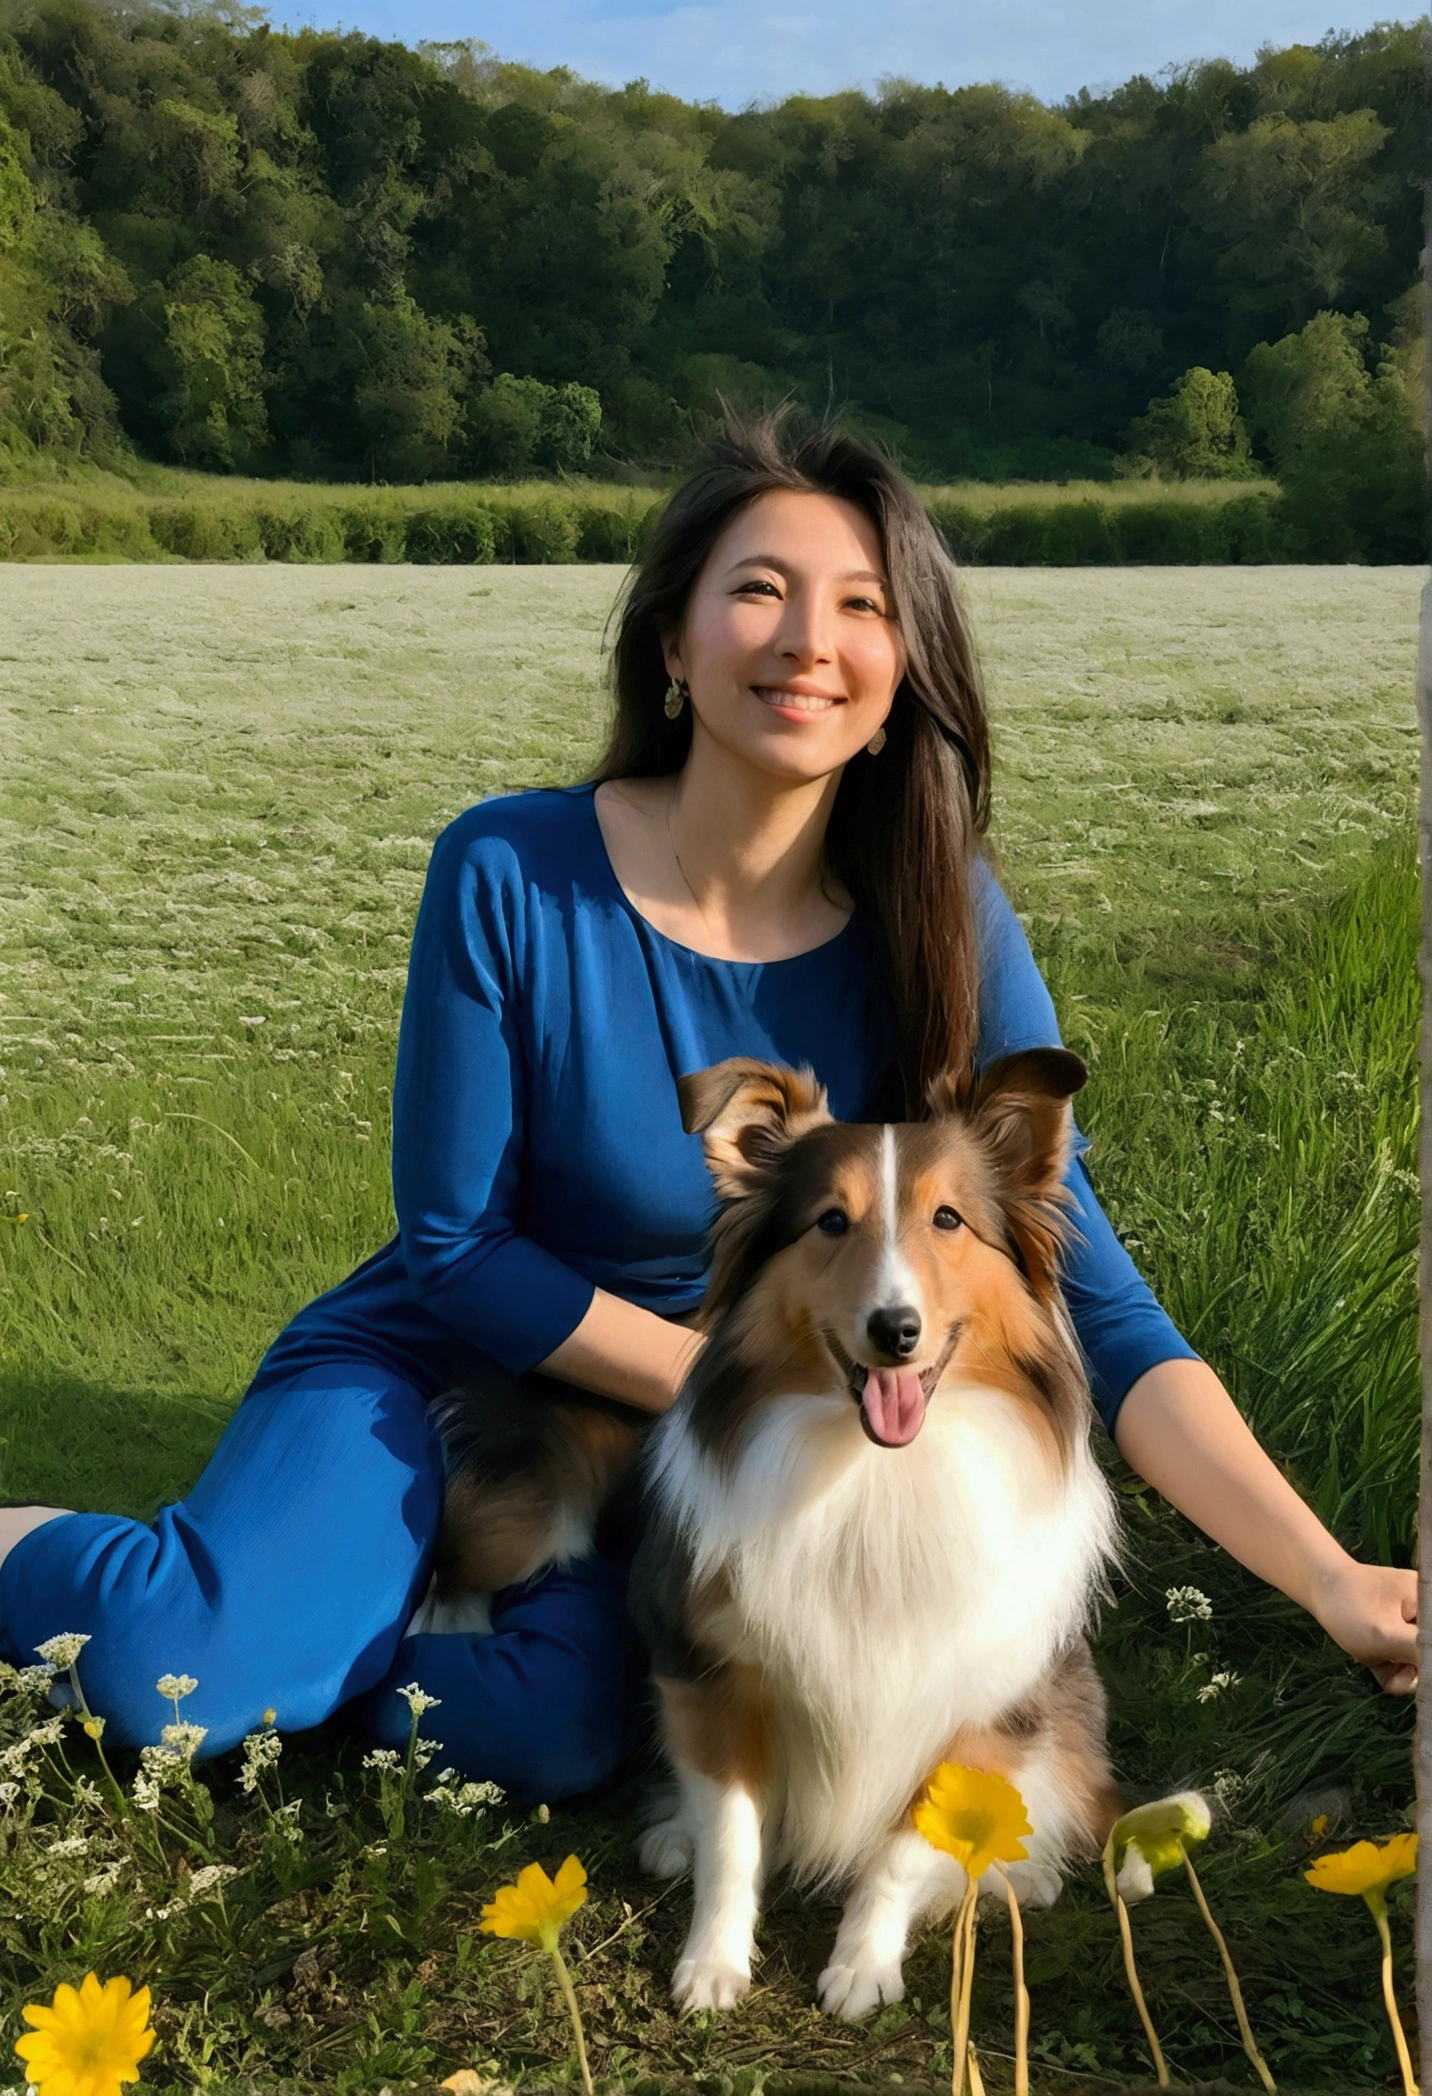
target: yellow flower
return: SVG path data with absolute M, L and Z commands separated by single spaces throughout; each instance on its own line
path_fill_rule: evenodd
M 931 1778 L 925 1798 L 914 1808 L 914 1825 L 931 1845 L 949 1854 L 963 1865 L 971 1882 L 979 1879 L 995 1860 L 1005 1862 L 1025 1859 L 1027 1852 L 1020 1837 L 1032 1833 L 1021 1793 L 1001 1776 L 943 1762 Z
M 1156 1879 L 1186 1862 L 1188 1851 L 1205 1841 L 1211 1829 L 1211 1816 L 1206 1800 L 1196 1792 L 1184 1792 L 1153 1800 L 1124 1814 L 1115 1824 L 1110 1836 L 1119 1892 L 1128 1905 L 1151 1895 Z
M 1303 1875 L 1310 1884 L 1323 1891 L 1380 1899 L 1392 1884 L 1415 1873 L 1417 1857 L 1417 1834 L 1404 1833 L 1395 1836 L 1380 1847 L 1367 1840 L 1359 1841 L 1349 1849 L 1319 1857 Z
M 155 2033 L 148 2025 L 151 1994 L 146 1986 L 133 1994 L 129 1980 L 118 1976 L 102 1985 L 91 1971 L 78 1989 L 63 1983 L 57 1986 L 51 2006 L 25 2005 L 22 2017 L 35 2028 L 16 2042 L 15 2051 L 24 2063 L 28 2082 L 48 2096 L 119 2096 L 121 2082 L 137 2080 L 139 2064 L 155 2043 Z
M 514 1884 L 501 1887 L 481 1914 L 480 1928 L 493 1935 L 527 1941 L 550 1951 L 555 1947 L 558 1930 L 586 1900 L 586 1872 L 577 1858 L 569 1854 L 553 1881 L 536 1862 L 523 1868 Z

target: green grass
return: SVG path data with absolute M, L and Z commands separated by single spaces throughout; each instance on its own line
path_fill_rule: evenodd
M 0 1283 L 0 1492 L 144 1514 L 191 1483 L 262 1349 L 287 1314 L 387 1236 L 387 1090 L 407 942 L 431 836 L 480 793 L 579 774 L 600 733 L 599 646 L 617 569 L 9 568 L 0 584 L 0 1216 Z M 996 718 L 1000 865 L 1093 1077 L 1086 1112 L 1098 1185 L 1149 1276 L 1323 1512 L 1352 1543 L 1406 1558 L 1415 1475 L 1413 667 L 1417 576 L 1408 570 L 983 571 L 971 581 Z M 632 1871 L 629 1830 L 640 1786 L 542 1825 L 411 1819 L 399 1863 L 372 1856 L 392 1809 L 355 1744 L 328 1733 L 288 1746 L 281 1772 L 308 1831 L 296 1850 L 219 1764 L 208 1856 L 244 1865 L 224 1896 L 169 1915 L 192 1817 L 112 1895 L 46 1894 L 38 1831 L 0 1850 L 0 2012 L 96 1959 L 156 1985 L 166 2044 L 146 2078 L 190 2086 L 417 2088 L 465 2063 L 538 2080 L 566 2070 L 564 2027 L 516 1950 L 473 1937 L 476 1914 L 500 1872 L 579 1848 L 597 1894 L 573 1930 L 598 2072 L 742 2095 L 765 2068 L 922 2083 L 949 2069 L 941 1942 L 916 1948 L 909 2001 L 858 2033 L 826 2026 L 809 2004 L 830 1911 L 781 1894 L 763 1928 L 761 1987 L 738 2016 L 676 2024 L 663 2002 L 687 1893 L 655 1892 Z M 1132 1792 L 1197 1781 L 1225 1801 L 1204 1877 L 1242 1969 L 1257 2032 L 1285 2087 L 1371 2088 L 1390 2071 L 1366 1917 L 1301 1885 L 1313 1811 L 1350 1834 L 1396 1829 L 1410 1800 L 1409 1718 L 1286 1606 L 1123 1479 L 1130 1556 L 1100 1637 L 1120 1767 Z M 1029 1931 L 1041 2089 L 1073 2092 L 1143 2071 L 1111 1926 L 1091 1876 Z M 1135 1914 L 1147 1985 L 1178 2072 L 1246 2080 L 1213 1955 L 1176 1890 Z M 994 1948 L 975 2015 L 992 2055 L 1006 2042 L 1011 2008 Z M 1197 1637 L 1169 1623 L 1164 1589 L 1191 1583 L 1214 1604 Z M 323 1799 L 341 1779 L 347 1810 L 330 1821 Z M 120 1840 L 94 1823 L 95 1856 Z

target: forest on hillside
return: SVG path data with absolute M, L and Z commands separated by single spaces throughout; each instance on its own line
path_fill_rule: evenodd
M 998 86 L 882 88 L 729 113 L 631 84 L 618 90 L 502 62 L 479 45 L 407 47 L 341 31 L 283 33 L 234 0 L 0 0 L 0 473 L 128 452 L 213 470 L 308 478 L 415 480 L 591 470 L 636 479 L 678 467 L 719 407 L 795 396 L 849 409 L 926 478 L 1164 474 L 1344 474 L 1419 522 L 1416 277 L 1427 154 L 1422 28 L 1404 25 L 1175 70 L 1053 107 Z

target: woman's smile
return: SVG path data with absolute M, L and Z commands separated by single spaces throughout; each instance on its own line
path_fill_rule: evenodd
M 845 695 L 822 692 L 799 684 L 773 685 L 754 685 L 750 687 L 761 703 L 783 718 L 800 721 L 827 714 L 846 703 Z

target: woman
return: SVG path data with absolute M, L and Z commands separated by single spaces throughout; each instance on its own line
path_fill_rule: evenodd
M 14 1661 L 59 1630 L 89 1632 L 85 1683 L 118 1740 L 153 1740 L 167 1711 L 151 1686 L 163 1671 L 197 1675 L 190 1714 L 218 1752 L 275 1708 L 281 1728 L 302 1729 L 346 1705 L 381 1740 L 406 1736 L 405 1682 L 439 1700 L 425 1724 L 464 1771 L 549 1800 L 593 1787 L 620 1763 L 640 1708 L 641 1659 L 626 1623 L 623 1564 L 599 1553 L 496 1597 L 491 1636 L 418 1628 L 444 1488 L 429 1402 L 480 1361 L 517 1377 L 534 1367 L 651 1413 L 672 1403 L 700 1340 L 679 1320 L 699 1300 L 710 1193 L 697 1142 L 680 1131 L 676 1077 L 737 1052 L 814 1065 L 840 1118 L 876 1120 L 914 1112 L 935 1074 L 1058 1037 L 1054 1013 L 1013 913 L 977 852 L 988 817 L 989 757 L 984 708 L 951 565 L 913 490 L 877 452 L 837 430 L 798 434 L 781 416 L 726 435 L 668 507 L 628 591 L 615 652 L 616 726 L 595 785 L 495 799 L 459 818 L 437 843 L 415 935 L 394 1092 L 395 1240 L 279 1337 L 195 1490 L 153 1525 L 39 1507 L 0 1512 L 0 1631 Z M 1103 1418 L 1132 1466 L 1246 1565 L 1296 1599 L 1394 1691 L 1413 1685 L 1414 1575 L 1350 1560 L 1262 1453 L 1211 1369 L 1195 1357 L 1132 1269 L 1076 1161 L 1070 1181 L 1080 1225 L 1065 1284 Z

